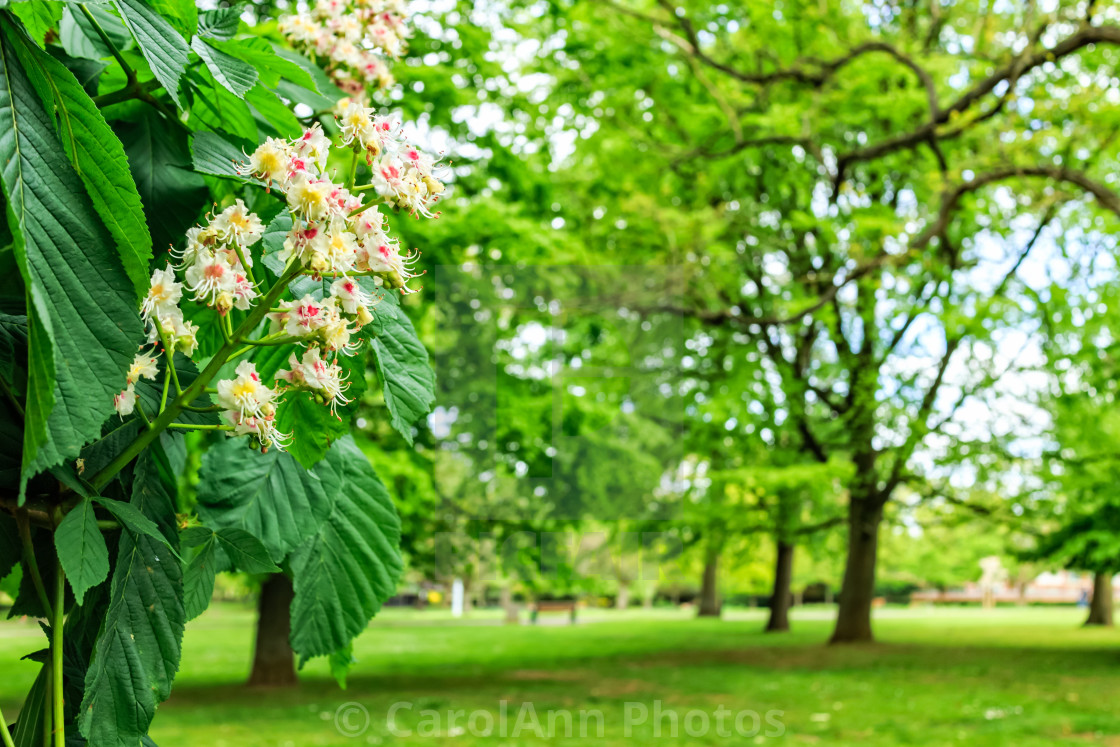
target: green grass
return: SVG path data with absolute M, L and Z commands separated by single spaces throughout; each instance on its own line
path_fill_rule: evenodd
M 566 627 L 558 617 L 539 627 L 499 626 L 493 614 L 482 614 L 457 625 L 441 613 L 385 612 L 356 645 L 356 664 L 347 691 L 338 690 L 321 660 L 307 665 L 299 689 L 287 692 L 245 690 L 251 646 L 252 612 L 244 607 L 223 604 L 188 626 L 182 667 L 171 700 L 160 709 L 151 735 L 161 747 L 403 744 L 670 744 L 985 745 L 1120 744 L 1120 712 L 1115 703 L 1120 674 L 1120 632 L 1079 628 L 1083 611 L 1071 609 L 1008 609 L 880 610 L 875 624 L 881 642 L 873 646 L 825 647 L 831 610 L 797 609 L 792 634 L 771 637 L 760 633 L 762 611 L 731 611 L 723 621 L 701 621 L 676 611 L 583 614 L 586 624 Z M 41 634 L 31 622 L 0 624 L 0 705 L 11 719 L 37 667 L 14 659 L 41 646 Z M 690 737 L 678 720 L 678 739 L 669 738 L 671 720 L 664 718 L 662 738 L 656 738 L 652 723 L 636 725 L 629 740 L 624 736 L 627 713 L 656 702 L 682 719 L 691 709 L 708 714 L 709 733 Z M 714 719 L 720 707 L 730 712 L 780 710 L 785 736 L 766 738 L 767 723 L 754 738 L 719 736 Z M 564 738 L 564 721 L 554 722 L 557 740 L 541 739 L 526 730 L 515 738 L 513 732 L 521 704 L 530 702 L 546 731 L 549 711 L 570 710 L 575 737 Z M 336 711 L 347 702 L 358 703 L 369 713 L 369 726 L 357 737 L 343 736 L 336 727 Z M 494 737 L 476 737 L 466 717 L 478 709 L 495 718 Z M 411 738 L 392 735 L 385 715 L 400 700 L 414 704 L 398 714 L 396 728 L 414 730 Z M 580 710 L 601 712 L 606 738 L 596 738 L 597 717 L 588 715 L 588 739 L 578 739 Z M 507 714 L 505 739 L 497 731 L 503 700 Z M 359 727 L 366 722 L 357 711 L 341 724 Z M 420 726 L 438 726 L 435 737 L 416 736 Z M 424 708 L 440 712 L 438 725 L 420 713 Z M 692 715 L 694 732 L 702 728 L 701 716 Z M 477 715 L 474 727 L 485 728 L 485 716 Z M 447 711 L 464 711 L 451 724 Z M 734 718 L 725 716 L 724 727 L 734 730 Z

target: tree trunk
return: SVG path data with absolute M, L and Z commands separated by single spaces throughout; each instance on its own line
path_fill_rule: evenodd
M 624 610 L 629 607 L 630 597 L 630 582 L 620 581 L 616 598 L 616 605 L 617 609 Z
M 703 574 L 698 615 L 702 617 L 720 617 L 721 607 L 718 595 L 718 553 L 709 552 Z
M 874 593 L 878 532 L 883 513 L 882 504 L 853 496 L 849 508 L 849 533 L 846 564 L 841 588 L 836 625 L 829 643 L 872 642 L 871 611 Z
M 262 586 L 258 603 L 258 617 L 253 666 L 248 684 L 252 687 L 267 687 L 274 688 L 295 686 L 297 681 L 293 652 L 290 645 L 290 606 L 294 596 L 294 592 L 291 580 L 283 574 L 274 574 L 267 577 Z
M 1086 626 L 1113 626 L 1113 609 L 1114 605 L 1112 583 L 1112 574 L 1099 572 L 1094 575 L 1093 593 L 1090 604 L 1090 610 L 1088 618 L 1085 623 Z
M 777 545 L 776 561 L 773 590 L 770 602 L 770 614 L 766 632 L 783 632 L 789 630 L 789 613 L 791 598 L 792 565 L 794 552 L 794 547 L 791 543 L 779 541 Z
M 505 612 L 505 616 L 504 620 L 506 624 L 519 624 L 519 611 L 517 606 L 513 600 L 511 587 L 509 583 L 504 583 L 500 590 L 500 603 Z

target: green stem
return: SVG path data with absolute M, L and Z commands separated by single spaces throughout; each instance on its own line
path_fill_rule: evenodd
M 226 425 L 202 424 L 168 423 L 167 428 L 189 429 L 204 430 L 233 430 L 233 426 Z
M 241 265 L 244 270 L 246 277 L 253 286 L 257 285 L 250 266 L 240 245 L 236 240 L 233 244 Z
M 170 377 L 170 367 L 165 365 L 165 369 L 162 392 L 161 398 L 160 411 L 161 412 L 166 408 L 168 393 L 169 393 Z
M 141 98 L 163 87 L 158 79 L 153 79 L 142 84 L 133 83 L 115 91 L 93 97 L 94 104 L 101 108 L 109 106 L 129 100 Z
M 56 570 L 56 590 L 54 613 L 52 623 L 52 637 L 51 652 L 55 727 L 54 731 L 56 747 L 65 747 L 65 722 L 63 688 L 63 634 L 64 626 L 65 574 L 59 561 Z
M 374 184 L 368 184 L 364 185 L 356 186 L 350 189 L 351 192 L 358 193 L 369 190 L 374 188 Z
M 30 524 L 26 510 L 17 511 L 16 517 L 17 525 L 22 545 L 24 562 L 30 572 L 33 584 L 45 613 L 49 617 L 51 608 L 51 604 L 45 588 L 35 556 L 30 533 Z
M 334 278 L 343 277 L 372 277 L 385 274 L 385 273 L 373 271 L 353 272 L 343 273 L 345 272 L 334 272 L 316 273 L 309 271 L 304 271 L 304 275 L 323 278 L 328 277 Z
M 110 51 L 112 55 L 121 66 L 126 75 L 128 87 L 132 87 L 137 82 L 136 73 L 127 62 L 102 27 L 96 18 L 83 2 L 78 5 L 80 10 L 97 33 L 100 38 Z
M 284 292 L 288 284 L 301 270 L 294 257 L 276 283 L 257 306 L 253 308 L 239 327 L 233 340 L 227 341 L 211 359 L 203 370 L 179 396 L 175 398 L 153 423 L 153 427 L 138 434 L 137 438 L 90 480 L 92 487 L 99 491 L 122 469 L 128 464 L 164 430 L 172 423 L 182 410 L 184 405 L 194 401 L 219 371 L 235 348 L 238 340 L 253 331 L 264 319 L 269 310 Z
M 247 339 L 242 341 L 247 345 L 264 346 L 273 346 L 287 344 L 298 341 L 300 338 L 288 335 L 283 332 L 279 332 L 272 335 L 257 339 Z
M 230 355 L 228 360 L 232 361 L 253 350 L 255 346 L 247 345 L 234 352 Z
M 160 339 L 161 344 L 164 349 L 164 354 L 167 370 L 169 370 L 174 382 L 177 394 L 181 393 L 182 389 L 177 374 L 173 359 L 174 353 L 173 349 L 169 346 L 162 326 L 157 318 L 155 327 Z
M 360 214 L 375 205 L 380 204 L 384 201 L 380 198 L 376 198 L 362 204 L 362 205 L 349 213 L 347 217 L 354 217 Z
M 152 422 L 147 415 L 143 408 L 142 404 L 138 397 L 135 406 L 136 411 L 149 429 L 152 427 Z
M 359 157 L 359 152 L 355 149 L 352 159 L 348 178 L 346 183 L 346 187 L 349 191 L 354 187 L 356 179 L 357 168 Z
M 8 729 L 6 720 L 3 715 L 2 710 L 0 710 L 0 734 L 4 747 L 14 747 L 14 741 Z
M 204 407 L 198 407 L 184 403 L 183 409 L 187 411 L 201 413 L 216 412 L 224 409 L 219 405 L 212 405 Z
M 120 526 L 118 522 L 110 520 L 98 520 L 97 525 L 99 529 L 105 531 L 118 529 Z

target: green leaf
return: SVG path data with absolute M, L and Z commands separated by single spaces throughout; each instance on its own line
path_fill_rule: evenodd
M 15 15 L 20 18 L 36 45 L 44 45 L 47 32 L 58 27 L 64 7 L 63 3 L 56 0 L 39 0 L 35 2 L 16 2 L 11 4 L 10 8 Z
M 76 58 L 99 59 L 111 57 L 112 53 L 85 15 L 74 7 L 67 6 L 62 14 L 59 26 L 60 41 L 66 53 Z M 101 8 L 95 7 L 87 7 L 106 35 L 118 50 L 124 51 L 132 47 L 132 37 L 120 18 Z
M 178 90 L 181 77 L 185 71 L 189 58 L 189 48 L 180 33 L 156 12 L 139 0 L 112 0 L 128 29 L 136 40 L 153 73 L 178 107 L 182 108 Z
M 347 677 L 351 668 L 356 661 L 353 655 L 353 648 L 352 643 L 337 651 L 331 653 L 329 657 L 329 664 L 331 673 L 341 689 L 345 690 L 347 686 Z
M 49 699 L 48 694 L 50 682 L 47 673 L 48 667 L 44 665 L 40 670 L 19 712 L 19 717 L 12 735 L 15 747 L 42 747 L 44 730 L 44 716 L 47 711 Z
M 235 138 L 254 143 L 258 142 L 258 131 L 254 117 L 245 101 L 226 90 L 205 67 L 191 70 L 190 79 L 197 92 L 193 97 L 190 120 L 192 127 L 228 133 Z
M 2 180 L 17 261 L 28 291 L 28 389 L 26 406 L 22 481 L 78 453 L 83 444 L 99 436 L 102 424 L 112 412 L 112 398 L 123 386 L 124 375 L 142 337 L 142 327 L 135 306 L 135 291 L 107 234 L 94 211 L 55 134 L 54 128 L 13 52 L 23 32 L 14 26 L 6 13 L 1 16 L 0 93 L 0 160 L 3 165 Z
M 16 52 L 48 111 L 53 111 L 59 136 L 98 213 L 116 242 L 122 262 L 140 298 L 146 295 L 149 283 L 148 263 L 152 256 L 152 246 L 140 198 L 122 145 L 105 121 L 97 107 L 71 72 L 58 61 L 25 38 L 23 44 L 16 44 Z
M 274 93 L 258 83 L 246 95 L 246 100 L 257 114 L 272 127 L 274 135 L 285 138 L 292 137 L 301 131 L 302 125 L 286 104 Z
M 203 544 L 201 550 L 191 561 L 184 574 L 184 601 L 186 620 L 192 620 L 204 612 L 212 600 L 218 562 L 213 533 L 210 533 L 210 539 Z
M 268 551 L 259 539 L 242 529 L 230 527 L 217 530 L 215 534 L 218 543 L 232 564 L 233 568 L 246 573 L 275 573 L 281 570 L 270 558 Z
M 206 203 L 208 192 L 203 178 L 191 171 L 191 161 L 186 138 L 181 131 L 155 112 L 147 111 L 136 122 L 122 123 L 118 126 L 118 132 L 124 145 L 150 228 L 154 245 L 160 249 L 183 242 L 185 231 L 195 222 Z
M 195 0 L 145 0 L 149 5 L 158 13 L 169 20 L 174 27 L 187 39 L 191 38 L 196 32 L 199 24 L 199 15 Z
M 183 600 L 182 565 L 167 550 L 167 543 L 178 543 L 172 499 L 159 479 L 152 458 L 145 453 L 136 465 L 131 506 L 160 527 L 162 543 L 144 534 L 122 533 L 111 583 L 108 608 L 85 679 L 85 689 L 79 724 L 81 734 L 92 744 L 107 747 L 136 744 L 147 731 L 158 703 L 168 697 L 180 658 L 185 615 Z
M 383 299 L 377 308 L 377 319 L 366 328 L 379 327 L 371 340 L 386 403 L 390 412 L 392 425 L 411 445 L 413 441 L 412 425 L 429 413 L 435 398 L 435 375 L 428 361 L 428 353 L 416 334 L 410 320 L 400 306 Z
M 204 62 L 216 81 L 239 98 L 244 98 L 246 93 L 255 85 L 258 79 L 258 73 L 253 66 L 213 47 L 198 37 L 192 40 L 191 47 Z
M 196 171 L 217 176 L 234 178 L 243 181 L 248 181 L 245 177 L 238 173 L 236 164 L 248 161 L 246 156 L 235 146 L 216 133 L 205 131 L 200 131 L 192 134 L 191 141 L 192 162 Z
M 335 495 L 327 492 L 319 476 L 300 467 L 291 455 L 274 449 L 264 454 L 250 449 L 243 439 L 226 439 L 212 446 L 203 457 L 198 488 L 198 514 L 205 524 L 216 529 L 231 528 L 243 529 L 261 541 L 267 549 L 272 560 L 278 562 L 317 530 L 330 512 Z
M 181 546 L 190 547 L 197 547 L 212 539 L 214 535 L 214 531 L 204 526 L 187 527 L 180 532 L 180 542 Z
M 329 76 L 319 67 L 302 55 L 274 44 L 272 49 L 279 57 L 300 67 L 311 77 L 315 85 L 314 90 L 289 79 L 280 81 L 276 88 L 278 93 L 295 102 L 306 104 L 316 111 L 325 111 L 331 109 L 336 102 L 346 94 L 334 85 Z
M 77 604 L 81 604 L 87 590 L 105 580 L 109 572 L 109 554 L 105 540 L 98 527 L 91 499 L 83 498 L 60 522 L 54 534 L 54 540 L 59 561 L 74 593 Z
M 365 629 L 384 601 L 394 594 L 404 566 L 399 554 L 400 522 L 386 489 L 351 437 L 337 441 L 317 472 L 333 471 L 339 483 L 337 499 L 330 515 L 315 535 L 292 554 L 291 563 L 295 593 L 291 609 L 291 646 L 300 655 L 301 663 L 309 658 L 341 651 Z
M 275 88 L 282 78 L 296 85 L 318 93 L 318 88 L 308 69 L 302 65 L 279 55 L 270 43 L 261 38 L 252 38 L 211 44 L 217 48 L 252 65 L 258 72 L 263 83 L 270 88 Z
M 162 543 L 175 553 L 174 547 L 154 521 L 150 519 L 132 503 L 125 502 L 103 497 L 93 499 L 106 509 L 127 529 L 133 534 L 145 536 Z
M 287 451 L 304 467 L 309 469 L 325 457 L 332 443 L 348 432 L 348 423 L 332 414 L 328 406 L 317 401 L 312 393 L 305 391 L 292 391 L 285 395 L 284 400 L 277 406 L 276 423 L 281 432 L 293 433 L 292 442 Z
M 206 11 L 200 14 L 198 18 L 198 36 L 208 39 L 223 40 L 230 40 L 237 32 L 240 21 L 241 5 Z

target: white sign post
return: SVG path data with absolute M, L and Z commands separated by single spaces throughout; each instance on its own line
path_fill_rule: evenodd
M 453 617 L 458 618 L 463 616 L 464 608 L 464 585 L 461 578 L 454 578 L 452 586 L 452 594 L 451 605 Z

